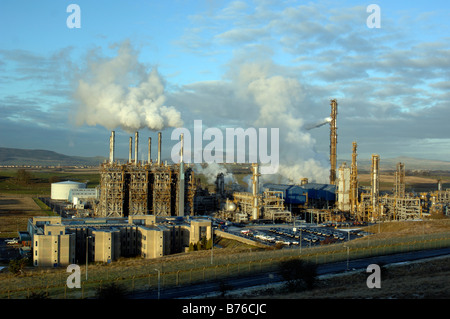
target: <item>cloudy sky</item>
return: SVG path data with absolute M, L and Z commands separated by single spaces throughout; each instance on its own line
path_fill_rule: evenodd
M 193 131 L 193 120 L 202 120 L 203 128 L 278 128 L 280 163 L 295 167 L 293 174 L 324 180 L 328 177 L 329 125 L 307 130 L 311 124 L 318 123 L 330 115 L 330 98 L 338 100 L 338 158 L 350 158 L 352 141 L 358 141 L 358 156 L 369 159 L 376 152 L 382 159 L 403 156 L 449 160 L 450 138 L 448 127 L 450 116 L 450 7 L 449 1 L 310 1 L 153 1 L 53 0 L 27 1 L 1 0 L 0 8 L 0 146 L 33 149 L 46 149 L 69 155 L 108 156 L 110 130 L 116 130 L 117 156 L 126 158 L 130 133 L 139 129 L 143 151 L 148 136 L 155 141 L 159 130 L 163 131 L 165 157 L 170 155 L 170 149 L 175 142 L 169 139 L 175 127 L 183 127 Z M 377 4 L 380 9 L 380 28 L 368 28 L 367 21 L 372 12 L 366 12 L 369 4 Z M 80 28 L 69 28 L 77 19 L 67 7 L 72 3 L 80 7 Z

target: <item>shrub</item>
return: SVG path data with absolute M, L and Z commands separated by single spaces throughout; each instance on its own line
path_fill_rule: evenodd
M 18 259 L 10 260 L 8 269 L 12 274 L 17 275 L 23 274 L 23 270 L 27 264 L 28 263 L 28 259 L 26 258 L 21 258 L 23 259 Z
M 314 263 L 306 262 L 300 259 L 294 259 L 286 261 L 280 263 L 279 268 L 279 274 L 284 278 L 286 282 L 286 286 L 289 291 L 300 291 L 306 289 L 312 289 L 314 286 L 317 274 L 317 267 Z
M 113 282 L 111 283 L 105 285 L 105 286 L 97 288 L 96 293 L 96 298 L 99 299 L 124 299 L 126 298 L 126 294 L 127 292 L 125 287 L 119 284 Z

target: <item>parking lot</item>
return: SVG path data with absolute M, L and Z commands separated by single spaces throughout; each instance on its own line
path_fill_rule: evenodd
M 286 247 L 310 247 L 318 245 L 338 243 L 355 239 L 368 235 L 368 233 L 361 231 L 357 228 L 346 228 L 341 229 L 313 224 L 304 224 L 299 226 L 289 225 L 255 226 L 246 227 L 243 229 L 230 228 L 228 231 L 236 235 L 243 236 L 270 245 L 282 245 Z

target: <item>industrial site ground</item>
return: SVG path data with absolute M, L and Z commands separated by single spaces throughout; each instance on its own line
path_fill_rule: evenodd
M 450 259 L 446 258 L 420 263 L 413 263 L 405 265 L 385 268 L 382 274 L 382 289 L 368 289 L 366 285 L 367 274 L 363 272 L 352 273 L 320 279 L 313 290 L 299 293 L 287 294 L 275 288 L 250 295 L 244 296 L 250 298 L 401 298 L 449 298 Z M 81 170 L 77 172 L 33 172 L 33 181 L 27 185 L 22 185 L 14 182 L 14 170 L 0 170 L 0 238 L 17 237 L 17 231 L 26 229 L 27 219 L 33 216 L 40 216 L 54 213 L 50 211 L 36 199 L 37 195 L 49 194 L 50 188 L 49 178 L 54 175 L 73 180 L 86 180 L 95 181 L 98 174 L 93 171 L 87 172 Z M 357 240 L 361 241 L 388 238 L 394 238 L 412 235 L 423 235 L 446 232 L 450 232 L 450 222 L 448 218 L 419 222 L 389 222 L 367 227 L 365 230 L 374 234 Z M 31 277 L 39 278 L 44 281 L 46 276 L 51 274 L 54 269 L 37 269 L 29 266 L 25 271 L 24 275 L 14 276 L 5 271 L 0 274 L 0 286 L 13 285 L 20 285 L 24 278 Z M 239 252 L 248 251 L 257 251 L 263 249 L 226 239 L 221 239 L 215 243 L 219 248 L 214 250 L 214 254 L 233 255 Z M 131 271 L 135 268 L 147 267 L 154 262 L 137 258 L 123 259 L 106 266 L 112 275 L 115 271 L 125 270 Z M 209 251 L 198 251 L 190 253 L 186 253 L 163 257 L 162 261 L 169 263 L 177 263 L 211 255 Z M 435 183 L 434 177 L 428 178 L 424 176 L 414 180 L 418 185 L 408 184 L 418 188 Z M 96 268 L 105 269 L 103 265 L 89 265 L 93 272 Z M 8 266 L 5 261 L 2 266 Z

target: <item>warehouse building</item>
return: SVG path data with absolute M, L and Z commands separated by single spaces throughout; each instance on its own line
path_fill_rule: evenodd
M 302 208 L 327 208 L 334 205 L 336 198 L 336 185 L 313 183 L 308 183 L 300 185 L 292 185 L 268 183 L 263 185 L 263 187 L 266 191 L 277 192 L 283 197 L 285 206 L 292 212 L 297 212 Z

